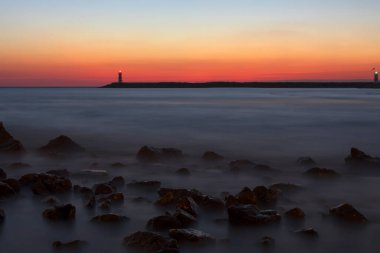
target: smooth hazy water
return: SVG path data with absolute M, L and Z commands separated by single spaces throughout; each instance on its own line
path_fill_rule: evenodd
M 380 90 L 356 89 L 133 89 L 47 88 L 25 89 L 2 88 L 0 92 L 0 121 L 4 122 L 7 129 L 31 151 L 60 134 L 68 135 L 91 152 L 94 156 L 72 161 L 47 161 L 31 153 L 23 159 L 34 166 L 30 171 L 43 171 L 54 168 L 66 168 L 71 171 L 89 168 L 92 163 L 98 163 L 98 168 L 110 171 L 110 178 L 115 175 L 124 175 L 127 181 L 156 179 L 162 181 L 162 186 L 194 188 L 219 197 L 224 190 L 236 194 L 245 186 L 252 187 L 282 182 L 297 183 L 305 187 L 301 193 L 279 200 L 278 209 L 282 211 L 298 206 L 303 208 L 308 216 L 303 224 L 288 224 L 285 220 L 276 226 L 239 229 L 223 224 L 214 223 L 213 219 L 226 217 L 226 213 L 203 214 L 196 227 L 212 234 L 218 239 L 230 238 L 230 243 L 217 243 L 213 249 L 199 249 L 183 246 L 182 252 L 262 252 L 256 241 L 263 236 L 268 234 L 276 239 L 276 245 L 271 252 L 378 252 L 380 242 L 376 239 L 380 233 L 380 173 L 372 170 L 354 171 L 345 167 L 343 160 L 353 145 L 372 155 L 380 156 Z M 103 211 L 89 212 L 85 210 L 81 199 L 74 195 L 59 196 L 65 201 L 77 205 L 77 218 L 71 224 L 46 222 L 40 215 L 47 205 L 41 203 L 41 199 L 24 190 L 16 200 L 0 201 L 0 207 L 6 210 L 7 220 L 0 228 L 0 252 L 52 252 L 51 241 L 82 239 L 90 242 L 83 252 L 133 252 L 121 245 L 122 238 L 132 232 L 143 230 L 148 219 L 165 211 L 146 203 L 135 204 L 130 201 L 132 197 L 143 195 L 152 201 L 157 199 L 156 193 L 136 193 L 125 189 L 126 199 L 124 205 L 113 207 L 112 211 L 130 217 L 132 221 L 120 226 L 98 226 L 88 222 L 92 216 Z M 189 157 L 184 163 L 141 167 L 134 159 L 137 149 L 144 145 L 181 148 Z M 320 214 L 328 213 L 328 208 L 343 202 L 350 202 L 369 218 L 370 223 L 363 227 L 355 227 L 338 224 Z M 293 164 L 298 156 L 313 156 L 323 166 L 335 169 L 343 175 L 338 179 L 331 181 L 316 181 L 303 177 L 302 172 L 306 169 Z M 271 165 L 280 171 L 272 175 L 232 175 L 226 166 L 229 160 L 245 158 Z M 218 166 L 203 165 L 198 159 L 205 150 L 211 150 L 221 153 L 228 159 Z M 317 241 L 309 241 L 294 235 L 293 230 L 306 226 L 314 226 L 321 235 Z M 185 166 L 192 170 L 192 177 L 185 179 L 174 175 L 174 170 Z M 107 178 L 96 180 L 75 177 L 72 182 L 90 186 L 97 181 L 106 181 Z M 125 169 L 113 169 L 108 166 L 113 162 L 124 162 L 129 166 Z M 8 170 L 9 176 L 18 178 L 29 170 Z M 6 168 L 14 160 L 3 158 L 0 162 L 0 167 Z

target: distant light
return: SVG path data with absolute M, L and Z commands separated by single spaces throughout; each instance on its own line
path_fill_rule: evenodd
M 376 76 L 378 73 L 378 71 L 375 71 Z
M 123 71 L 119 70 L 119 74 L 120 73 Z

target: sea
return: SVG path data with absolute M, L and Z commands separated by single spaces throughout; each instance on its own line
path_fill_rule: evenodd
M 227 213 L 204 213 L 195 227 L 214 236 L 218 242 L 210 246 L 180 245 L 182 252 L 378 252 L 380 228 L 380 173 L 374 169 L 348 169 L 344 162 L 352 147 L 356 147 L 373 156 L 380 156 L 380 89 L 285 89 L 225 88 L 203 89 L 111 89 L 89 88 L 0 88 L 0 120 L 14 137 L 22 142 L 28 151 L 26 156 L 17 160 L 13 158 L 1 158 L 0 165 L 12 177 L 17 178 L 29 172 L 39 172 L 51 169 L 67 169 L 71 171 L 86 169 L 108 170 L 110 178 L 117 175 L 125 176 L 127 182 L 135 180 L 158 180 L 166 187 L 194 188 L 211 195 L 221 197 L 226 191 L 236 195 L 244 186 L 252 187 L 277 183 L 292 183 L 303 186 L 304 190 L 294 195 L 285 197 L 278 203 L 277 209 L 282 212 L 294 207 L 302 207 L 307 215 L 305 221 L 299 224 L 288 223 L 284 218 L 280 224 L 272 226 L 236 228 L 217 220 L 227 219 Z M 74 222 L 48 222 L 41 215 L 46 206 L 40 198 L 25 190 L 14 200 L 0 201 L 0 208 L 4 209 L 7 215 L 5 223 L 0 225 L 0 252 L 52 252 L 52 242 L 56 240 L 67 241 L 79 239 L 89 242 L 84 248 L 70 252 L 142 252 L 123 246 L 123 237 L 133 232 L 146 229 L 146 221 L 153 216 L 161 215 L 166 211 L 152 204 L 159 196 L 154 192 L 131 192 L 125 188 L 126 202 L 111 211 L 129 216 L 130 221 L 122 225 L 97 225 L 88 221 L 96 214 L 103 213 L 100 209 L 91 212 L 83 208 L 83 200 L 73 195 L 58 196 L 64 201 L 77 205 L 77 217 Z M 35 150 L 59 135 L 67 135 L 86 149 L 90 155 L 85 158 L 61 161 L 49 160 L 39 157 Z M 138 149 L 145 145 L 156 147 L 172 147 L 180 149 L 187 157 L 186 162 L 175 164 L 156 164 L 149 167 L 139 165 L 135 158 Z M 368 218 L 369 223 L 364 226 L 342 224 L 329 218 L 329 208 L 345 202 L 351 203 Z M 304 177 L 303 172 L 307 169 L 296 164 L 297 157 L 310 156 L 322 167 L 333 169 L 340 173 L 341 177 L 335 180 L 317 181 Z M 237 159 L 247 159 L 276 168 L 277 174 L 233 174 L 229 171 L 228 162 Z M 217 165 L 203 164 L 200 158 L 205 151 L 213 151 L 226 157 L 224 162 Z M 319 233 L 318 239 L 302 238 L 293 232 L 299 228 L 314 227 Z M 31 163 L 32 169 L 11 170 L 7 168 L 12 162 L 21 162 Z M 273 247 L 264 248 L 257 242 L 264 236 L 272 236 L 276 242 Z M 73 179 L 74 183 L 89 186 L 107 179 Z M 175 169 L 186 167 L 192 171 L 192 176 L 185 178 L 175 175 Z M 116 161 L 127 164 L 125 169 L 115 169 L 108 166 Z M 131 198 L 144 196 L 149 202 L 136 204 Z

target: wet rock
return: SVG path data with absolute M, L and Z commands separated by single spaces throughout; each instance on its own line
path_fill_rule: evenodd
M 94 193 L 95 195 L 108 194 L 109 194 L 113 193 L 114 189 L 108 184 L 97 184 L 93 186 Z
M 42 202 L 47 204 L 50 205 L 54 206 L 59 205 L 61 201 L 57 198 L 53 196 L 49 196 L 45 198 L 42 201 Z
M 305 215 L 304 211 L 302 209 L 298 208 L 294 208 L 289 210 L 285 213 L 288 218 L 295 219 L 304 219 Z
M 43 216 L 48 219 L 53 220 L 70 220 L 75 218 L 76 210 L 75 206 L 74 206 L 70 204 L 65 204 L 67 205 L 57 206 L 55 207 L 50 209 L 46 209 L 43 213 Z
M 110 185 L 115 188 L 120 188 L 124 186 L 125 185 L 125 181 L 124 177 L 120 176 L 117 176 L 113 178 L 109 183 L 109 185 Z
M 66 177 L 66 178 L 70 176 L 70 172 L 66 169 L 63 169 L 59 170 L 50 170 L 45 173 L 49 174 L 62 177 Z
M 91 209 L 95 208 L 96 204 L 96 199 L 94 195 L 92 195 L 87 201 L 85 204 L 86 207 L 90 209 Z
M 123 168 L 127 167 L 125 164 L 118 162 L 114 163 L 112 163 L 111 166 L 113 168 Z
M 92 218 L 92 221 L 96 222 L 113 223 L 118 223 L 125 222 L 129 220 L 126 216 L 116 215 L 117 214 L 108 213 L 110 214 L 105 214 L 96 216 Z
M 268 165 L 260 164 L 258 164 L 254 166 L 254 170 L 261 172 L 273 172 L 276 170 L 274 169 Z
M 316 162 L 310 157 L 301 157 L 297 159 L 297 164 L 304 166 L 312 166 L 316 165 Z
M 89 170 L 82 170 L 76 173 L 74 173 L 71 175 L 78 177 L 95 178 L 100 178 L 107 177 L 109 175 L 107 171 L 105 170 L 97 170 L 91 169 Z
M 199 207 L 197 203 L 195 202 L 193 198 L 189 197 L 184 197 L 179 200 L 177 205 L 177 209 L 180 209 L 185 211 L 195 217 L 197 217 L 199 212 Z
M 112 202 L 120 202 L 124 201 L 124 194 L 120 192 L 116 192 L 118 193 L 114 193 L 108 196 L 107 197 L 106 199 Z
M 111 207 L 111 201 L 109 200 L 106 200 L 102 201 L 102 202 L 99 207 L 104 210 L 109 210 Z
M 140 231 L 132 234 L 124 238 L 123 243 L 131 247 L 141 248 L 142 249 L 149 253 L 164 252 L 177 252 L 178 248 L 177 242 L 174 240 L 163 236 L 157 233 L 149 232 L 144 232 Z
M 2 122 L 0 122 L 0 153 L 9 154 L 21 154 L 25 153 L 25 149 L 21 142 L 15 139 L 14 138 L 5 128 Z
M 163 160 L 172 159 L 179 159 L 183 157 L 182 151 L 174 148 L 159 148 L 144 146 L 138 151 L 137 155 L 137 159 L 141 162 L 149 162 L 147 163 L 154 162 L 158 162 Z
M 5 220 L 6 214 L 5 216 L 5 211 L 4 210 L 0 208 L 0 224 L 4 222 Z
M 278 196 L 277 192 L 267 188 L 264 186 L 258 186 L 253 189 L 253 193 L 255 194 L 257 202 L 260 204 L 272 204 L 276 202 L 278 197 Z
M 249 160 L 234 160 L 236 161 L 231 161 L 229 164 L 230 170 L 236 173 L 237 173 L 243 170 L 252 169 L 256 166 L 256 164 Z
M 219 154 L 216 153 L 211 151 L 209 151 L 205 152 L 202 156 L 202 160 L 210 162 L 215 162 L 224 160 L 224 157 Z
M 376 157 L 373 157 L 356 148 L 352 148 L 351 151 L 350 155 L 347 157 L 345 159 L 346 164 L 353 166 L 357 166 L 376 167 L 380 167 L 380 158 Z
M 32 191 L 37 195 L 44 195 L 54 193 L 64 193 L 70 191 L 72 187 L 72 183 L 69 179 L 62 177 L 53 175 L 41 173 L 42 174 L 35 173 L 31 173 L 23 176 L 19 179 L 20 184 L 26 186 L 31 186 Z
M 247 187 L 245 187 L 240 191 L 236 197 L 237 201 L 237 203 L 242 204 L 256 204 L 257 202 L 257 197 L 253 190 Z M 236 201 L 234 201 L 232 203 L 229 203 L 229 206 L 236 204 L 234 202 Z
M 308 228 L 305 228 L 295 231 L 295 233 L 301 235 L 313 238 L 317 237 L 319 236 L 318 232 L 313 228 L 312 227 Z
M 150 203 L 152 202 L 148 199 L 143 197 L 135 197 L 131 199 L 132 202 L 137 203 Z
M 54 241 L 52 244 L 53 247 L 57 249 L 79 249 L 86 245 L 88 243 L 85 241 L 79 240 L 75 240 L 73 241 L 68 242 Z
M 209 234 L 198 230 L 192 229 L 170 229 L 169 231 L 169 235 L 173 238 L 180 242 L 204 243 L 216 242 L 215 241 L 215 239 Z
M 195 223 L 196 223 L 197 219 L 196 217 L 186 211 L 182 209 L 177 209 L 173 215 L 177 220 L 179 220 L 183 227 L 184 226 L 189 226 Z
M 359 223 L 365 223 L 368 221 L 366 217 L 354 208 L 352 205 L 346 203 L 330 209 L 330 214 L 338 218 L 348 222 Z
M 75 154 L 79 154 L 85 152 L 85 149 L 75 142 L 70 138 L 64 135 L 61 135 L 54 139 L 49 141 L 46 145 L 39 148 L 39 152 L 42 154 L 49 156 L 55 157 L 71 155 Z
M 0 167 L 0 180 L 3 180 L 7 178 L 7 176 L 6 172 L 2 169 Z
M 305 172 L 304 174 L 310 176 L 317 178 L 334 178 L 339 176 L 339 174 L 335 171 L 330 169 L 315 167 Z
M 181 168 L 176 171 L 176 172 L 178 175 L 185 176 L 190 176 L 191 173 L 189 169 L 187 168 Z
M 94 192 L 88 187 L 83 187 L 78 185 L 74 185 L 73 189 L 75 193 L 79 193 L 84 195 L 85 196 L 90 196 L 94 195 Z
M 264 236 L 264 237 L 260 239 L 259 244 L 265 247 L 269 247 L 274 245 L 275 244 L 275 240 L 271 237 L 267 236 Z
M 205 209 L 213 210 L 220 209 L 224 209 L 225 207 L 224 201 L 220 199 L 215 197 L 204 195 L 203 194 L 202 198 L 197 199 L 198 202 L 197 202 L 199 206 Z
M 18 193 L 20 190 L 20 185 L 18 181 L 18 180 L 12 178 L 8 178 L 4 180 L 1 181 L 4 183 L 8 184 L 14 191 L 14 192 Z
M 287 183 L 276 183 L 278 184 L 274 184 L 269 187 L 272 191 L 276 191 L 278 194 L 287 193 L 295 192 L 301 189 L 302 187 L 298 185 Z
M 7 184 L 8 183 L 0 182 L 0 199 L 5 199 L 13 196 L 17 193 L 12 189 L 12 187 Z
M 27 169 L 32 167 L 31 165 L 27 163 L 17 162 L 15 163 L 13 163 L 8 166 L 8 169 Z
M 157 231 L 165 230 L 175 228 L 181 228 L 182 226 L 181 222 L 174 216 L 167 214 L 168 215 L 158 216 L 151 219 L 147 222 L 147 227 L 150 229 Z
M 159 251 L 157 252 L 159 253 L 180 253 L 179 249 L 173 248 L 165 248 L 167 249 L 163 249 Z
M 278 222 L 281 218 L 280 214 L 276 211 L 272 210 L 259 210 L 256 206 L 252 205 L 239 205 L 235 206 L 228 207 L 228 212 L 229 220 L 231 223 L 243 225 L 260 225 Z
M 161 184 L 161 182 L 159 181 L 134 181 L 132 182 L 127 184 L 128 189 L 129 188 L 133 188 L 139 190 L 150 191 L 154 191 L 160 188 Z

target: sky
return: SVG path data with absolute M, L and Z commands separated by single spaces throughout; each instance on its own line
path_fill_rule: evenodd
M 0 86 L 97 86 L 115 81 L 119 70 L 123 71 L 125 82 L 151 81 L 187 81 L 191 82 L 214 81 L 245 81 L 370 80 L 372 76 L 371 69 L 380 66 L 380 1 L 376 0 L 264 0 L 82 0 L 0 0 Z

